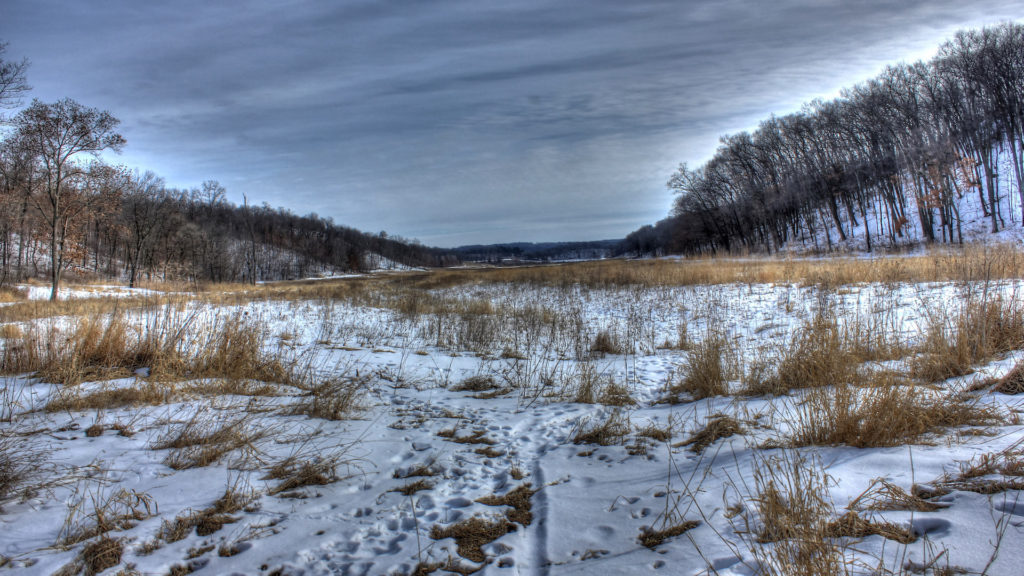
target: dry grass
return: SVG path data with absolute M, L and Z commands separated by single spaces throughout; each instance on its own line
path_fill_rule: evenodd
M 948 427 L 992 425 L 1002 422 L 997 412 L 963 396 L 952 394 L 941 394 L 921 386 L 884 381 L 874 387 L 862 388 L 842 384 L 834 386 L 812 389 L 805 395 L 795 411 L 790 442 L 795 446 L 843 444 L 856 447 L 874 447 L 895 446 L 918 441 L 926 435 Z
M 904 527 L 884 522 L 873 522 L 860 517 L 856 512 L 851 510 L 829 523 L 826 529 L 826 536 L 833 538 L 864 538 L 875 535 L 904 544 L 909 544 L 917 541 L 917 536 L 910 530 Z
M 677 260 L 609 260 L 563 264 L 465 270 L 447 270 L 405 275 L 400 279 L 422 289 L 435 289 L 475 283 L 521 283 L 550 286 L 585 286 L 593 288 L 632 286 L 654 287 L 746 283 L 797 283 L 830 287 L 869 282 L 881 283 L 959 281 L 1024 277 L 1024 256 L 1016 246 L 1007 245 L 969 245 L 959 250 L 937 250 L 929 255 L 892 258 L 842 258 L 818 259 L 702 257 Z
M 952 490 L 958 490 L 989 495 L 1014 490 L 1024 490 L 1024 441 L 1020 441 L 999 452 L 982 454 L 968 461 L 960 463 L 957 474 L 947 474 L 933 483 L 934 489 L 920 495 L 926 499 L 947 493 Z
M 119 565 L 124 549 L 124 545 L 120 539 L 114 539 L 103 536 L 87 544 L 83 549 L 81 553 L 81 557 L 86 569 L 87 576 L 98 574 L 109 568 Z
M 198 536 L 208 536 L 218 531 L 225 525 L 237 522 L 237 518 L 231 515 L 250 507 L 258 499 L 258 494 L 251 490 L 246 490 L 236 483 L 227 488 L 222 496 L 207 508 L 196 512 L 190 511 L 177 517 L 172 521 L 164 520 L 158 534 L 158 538 L 169 543 L 180 541 L 189 535 L 194 528 Z
M 337 472 L 340 462 L 340 457 L 333 455 L 306 457 L 299 455 L 293 455 L 281 461 L 270 469 L 264 479 L 269 480 L 278 480 L 278 484 L 269 490 L 270 495 L 284 495 L 296 489 L 311 486 L 322 486 L 330 484 L 340 479 Z
M 883 479 L 875 479 L 871 485 L 847 506 L 851 510 L 886 511 L 903 511 L 930 512 L 938 510 L 946 506 L 930 502 L 918 495 L 909 493 L 902 488 Z
M 641 545 L 653 550 L 670 538 L 680 535 L 698 526 L 700 522 L 692 521 L 686 521 L 659 529 L 655 529 L 648 527 L 643 528 L 638 539 Z
M 723 415 L 719 415 L 709 418 L 704 427 L 684 441 L 677 443 L 672 447 L 687 447 L 691 451 L 700 454 L 708 447 L 718 440 L 738 434 L 742 434 L 744 430 L 739 421 L 729 416 Z
M 591 353 L 604 354 L 622 354 L 624 349 L 618 336 L 608 330 L 601 330 L 595 337 L 590 349 Z
M 321 381 L 316 381 L 300 386 L 307 391 L 299 401 L 287 408 L 286 413 L 304 415 L 314 418 L 337 421 L 346 419 L 359 410 L 364 387 L 366 383 L 365 379 L 359 378 L 332 377 Z
M 1024 347 L 1024 308 L 1016 299 L 969 294 L 966 299 L 951 312 L 944 310 L 931 312 L 924 341 L 919 347 L 919 354 L 910 361 L 910 375 L 930 383 L 970 373 L 975 365 L 1001 354 Z
M 149 495 L 131 490 L 120 489 L 105 494 L 99 489 L 93 491 L 86 488 L 80 498 L 71 505 L 57 541 L 58 546 L 70 546 L 106 534 L 107 532 L 128 530 L 141 521 L 152 516 L 155 510 L 155 503 Z
M 515 530 L 515 525 L 503 516 L 495 517 L 486 517 L 476 516 L 465 520 L 445 526 L 436 525 L 431 529 L 430 537 L 435 540 L 450 538 L 455 540 L 457 547 L 457 554 L 473 562 L 484 563 L 487 558 L 481 547 Z
M 475 500 L 479 503 L 490 506 L 506 506 L 511 508 L 506 514 L 506 518 L 511 522 L 519 524 L 525 527 L 530 525 L 533 519 L 531 498 L 538 491 L 531 489 L 531 484 L 526 483 L 510 491 L 504 495 L 500 496 L 492 495 Z
M 774 374 L 749 380 L 741 393 L 752 396 L 767 394 L 782 394 L 794 389 L 809 388 L 854 382 L 858 380 L 859 359 L 848 338 L 835 317 L 822 309 L 815 317 L 796 332 L 789 343 L 778 352 Z
M 64 387 L 57 389 L 56 394 L 49 399 L 44 409 L 49 412 L 60 412 L 102 410 L 108 410 L 131 406 L 162 405 L 172 401 L 176 393 L 176 388 L 172 385 L 161 383 L 136 380 L 132 385 L 111 387 L 105 386 L 98 389 L 88 390 L 77 387 Z
M 29 490 L 38 478 L 41 467 L 46 458 L 38 449 L 34 449 L 27 438 L 7 434 L 6 432 L 0 432 L 0 507 L 10 499 Z
M 495 441 L 486 437 L 487 430 L 476 430 L 467 435 L 459 436 L 456 429 L 446 429 L 438 432 L 437 435 L 438 436 L 452 442 L 462 444 L 481 444 L 490 446 L 495 444 Z
M 449 389 L 453 391 L 482 392 L 493 390 L 499 387 L 493 376 L 489 375 L 481 374 L 473 376 L 467 378 Z
M 631 431 L 631 426 L 627 418 L 618 409 L 609 414 L 605 421 L 595 422 L 589 417 L 584 418 L 579 421 L 570 435 L 571 441 L 575 444 L 595 444 L 606 446 L 621 444 Z
M 35 372 L 44 381 L 67 384 L 129 376 L 139 369 L 147 369 L 150 377 L 159 381 L 207 378 L 237 381 L 254 380 L 265 382 L 291 383 L 293 375 L 276 356 L 265 351 L 266 331 L 239 311 L 199 327 L 194 315 L 181 313 L 169 307 L 131 322 L 119 308 L 107 315 L 99 314 L 75 318 L 69 328 L 55 322 L 33 325 L 21 337 L 7 344 L 0 356 L 0 369 L 5 373 Z
M 758 543 L 774 543 L 770 548 L 753 544 L 753 551 L 763 573 L 773 576 L 819 576 L 845 573 L 843 552 L 830 538 L 832 504 L 828 498 L 828 486 L 831 481 L 817 462 L 811 462 L 796 452 L 788 452 L 779 457 L 759 459 L 753 471 L 756 493 L 755 499 L 760 526 L 756 531 Z
M 710 335 L 702 341 L 691 348 L 689 361 L 683 370 L 682 378 L 668 388 L 664 401 L 671 403 L 678 403 L 688 400 L 695 400 L 715 396 L 726 395 L 728 390 L 723 359 L 727 345 L 725 338 L 717 335 Z
M 1005 376 L 997 381 L 994 391 L 1004 394 L 1013 395 L 1024 394 L 1024 362 L 1018 362 Z
M 405 484 L 389 491 L 393 492 L 397 492 L 405 496 L 409 496 L 420 491 L 429 490 L 433 488 L 434 484 L 424 479 L 420 479 Z
M 169 466 L 177 470 L 208 466 L 217 462 L 233 452 L 239 451 L 244 456 L 260 453 L 255 443 L 270 434 L 273 430 L 268 427 L 254 425 L 252 418 L 248 415 L 225 421 L 217 415 L 199 411 L 187 421 L 173 426 L 154 443 L 150 447 L 155 450 L 171 450 L 164 462 Z

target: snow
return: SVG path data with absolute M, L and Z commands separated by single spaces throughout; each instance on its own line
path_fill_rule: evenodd
M 541 306 L 580 320 L 561 331 L 522 326 L 492 326 L 498 336 L 489 345 L 436 316 L 408 317 L 393 311 L 340 302 L 262 302 L 202 311 L 200 324 L 240 310 L 274 335 L 294 335 L 269 344 L 294 361 L 313 359 L 324 375 L 359 377 L 364 383 L 363 410 L 347 421 L 326 421 L 279 410 L 303 394 L 287 387 L 272 397 L 186 395 L 162 406 L 103 410 L 100 421 L 109 428 L 97 438 L 83 432 L 100 418 L 96 412 L 36 412 L 60 389 L 24 375 L 4 378 L 4 393 L 16 412 L 0 431 L 33 430 L 29 440 L 49 458 L 38 470 L 61 469 L 70 479 L 21 501 L 7 502 L 0 513 L 0 551 L 17 573 L 51 574 L 73 560 L 82 546 L 54 547 L 65 525 L 83 521 L 69 514 L 69 504 L 106 498 L 121 488 L 146 495 L 154 501 L 153 515 L 111 535 L 128 539 L 121 567 L 131 563 L 140 573 L 167 573 L 174 565 L 188 565 L 199 573 L 410 574 L 418 562 L 460 560 L 452 539 L 432 540 L 431 527 L 505 511 L 476 501 L 527 483 L 539 490 L 532 499 L 533 521 L 483 547 L 491 561 L 478 573 L 546 575 L 659 573 L 749 575 L 757 573 L 743 515 L 730 517 L 729 507 L 740 502 L 752 508 L 753 471 L 761 458 L 787 456 L 787 449 L 758 449 L 766 441 L 784 437 L 800 399 L 716 397 L 677 405 L 658 403 L 663 387 L 688 357 L 685 351 L 660 349 L 661 342 L 678 338 L 680 323 L 696 341 L 713 329 L 727 334 L 744 352 L 737 361 L 750 361 L 761 347 L 784 341 L 823 304 L 844 317 L 871 316 L 909 338 L 920 337 L 926 310 L 942 310 L 962 289 L 953 283 L 850 286 L 822 297 L 815 287 L 788 284 L 597 290 L 473 284 L 431 292 L 431 296 L 516 307 Z M 956 491 L 941 500 L 948 507 L 932 512 L 883 512 L 875 515 L 928 536 L 906 547 L 873 535 L 857 544 L 857 557 L 896 571 L 906 562 L 925 563 L 943 549 L 950 564 L 981 571 L 990 560 L 997 537 L 1004 540 L 989 574 L 1015 575 L 1024 558 L 1024 505 L 1013 491 L 992 496 Z M 500 382 L 566 381 L 578 375 L 582 363 L 577 348 L 603 329 L 618 335 L 627 353 L 588 360 L 600 375 L 626 385 L 637 404 L 624 410 L 633 427 L 673 425 L 677 442 L 701 427 L 708 417 L 722 412 L 753 423 L 748 433 L 720 440 L 701 455 L 650 440 L 643 454 L 627 445 L 575 445 L 570 439 L 583 422 L 600 422 L 617 408 L 551 398 L 538 386 L 487 399 L 450 389 L 472 375 L 491 374 Z M 840 446 L 802 449 L 800 454 L 819 460 L 832 480 L 829 495 L 839 512 L 880 477 L 906 489 L 957 470 L 958 463 L 1020 444 L 1024 427 L 1019 423 L 992 427 L 993 435 L 947 435 L 909 446 L 863 449 Z M 207 467 L 176 471 L 165 464 L 168 451 L 150 448 L 183 422 L 199 417 L 217 423 L 244 415 L 248 426 L 272 432 L 251 446 Z M 258 491 L 257 505 L 234 514 L 238 520 L 205 537 L 195 533 L 146 554 L 143 545 L 153 540 L 164 522 L 211 505 L 231 485 Z M 266 478 L 267 464 L 295 455 L 339 459 L 339 481 L 300 489 L 301 498 L 268 495 L 276 482 Z M 652 550 L 637 543 L 641 532 L 683 519 L 698 521 L 700 525 Z M 437 434 L 453 428 L 460 437 L 480 430 L 500 456 L 478 455 L 481 445 L 456 443 Z M 426 479 L 433 487 L 408 496 L 392 491 L 418 478 L 400 478 L 423 465 L 438 473 Z M 1024 355 L 1017 353 L 985 365 L 978 374 L 944 384 L 952 388 L 979 376 L 1004 374 Z M 133 294 L 116 287 L 69 288 L 61 297 Z M 1021 409 L 1015 397 L 989 393 L 982 401 L 1007 411 Z M 84 386 L 106 388 L 139 385 L 140 376 Z M 224 557 L 203 547 L 237 543 L 238 554 Z M 992 287 L 1012 297 L 1023 284 L 1008 280 Z M 127 423 L 137 433 L 124 437 L 108 426 Z M 524 355 L 523 359 L 499 357 L 509 347 Z

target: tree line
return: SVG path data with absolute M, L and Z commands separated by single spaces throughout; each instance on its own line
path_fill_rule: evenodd
M 797 113 L 771 117 L 761 122 L 756 130 L 722 137 L 715 155 L 695 170 L 682 163 L 667 184 L 677 194 L 670 217 L 635 231 L 621 244 L 621 250 L 644 253 L 697 253 L 715 251 L 772 251 L 793 243 L 826 251 L 856 238 L 867 249 L 898 246 L 910 237 L 929 243 L 962 243 L 966 209 L 981 213 L 990 232 L 1024 224 L 1024 27 L 1008 22 L 997 26 L 960 32 L 943 44 L 932 60 L 888 66 L 879 76 L 842 91 L 836 100 L 814 100 Z
M 46 277 L 52 285 L 51 298 L 56 299 L 64 272 L 71 270 L 81 275 L 125 278 L 132 287 L 142 278 L 224 282 L 251 282 L 306 277 L 323 272 L 358 271 L 384 264 L 411 266 L 443 266 L 458 262 L 453 254 L 382 233 L 367 234 L 313 214 L 300 216 L 282 208 L 233 204 L 226 200 L 226 190 L 214 180 L 192 189 L 170 189 L 158 175 L 104 163 L 99 156 L 104 151 L 120 151 L 127 142 L 117 131 L 119 120 L 109 113 L 65 99 L 50 104 L 34 100 L 13 115 L 0 115 L 3 130 L 0 142 L 0 287 L 32 277 Z M 6 44 L 0 43 L 0 110 L 18 110 L 30 88 L 25 77 L 29 61 L 4 59 Z

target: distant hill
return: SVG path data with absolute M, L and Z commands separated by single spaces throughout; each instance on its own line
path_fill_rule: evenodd
M 471 262 L 506 263 L 525 262 L 539 262 L 601 259 L 614 255 L 622 241 L 618 239 L 608 240 L 569 242 L 543 242 L 539 243 L 521 242 L 486 245 L 470 245 L 457 247 L 450 251 L 464 261 Z

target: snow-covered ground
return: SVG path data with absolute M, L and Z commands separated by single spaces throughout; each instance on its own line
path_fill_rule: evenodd
M 480 568 L 480 574 L 756 574 L 765 544 L 757 543 L 759 477 L 803 461 L 803 468 L 828 475 L 825 485 L 837 517 L 878 478 L 905 489 L 957 475 L 963 463 L 1021 447 L 1024 437 L 1018 397 L 979 391 L 976 401 L 1007 416 L 1003 424 L 935 434 L 912 444 L 880 448 L 837 446 L 785 448 L 802 395 L 711 398 L 673 404 L 661 402 L 666 385 L 676 380 L 692 354 L 664 344 L 724 334 L 735 353 L 727 358 L 734 377 L 824 309 L 847 321 L 859 318 L 910 342 L 919 341 L 929 313 L 939 313 L 956 303 L 964 287 L 945 284 L 853 285 L 824 293 L 812 286 L 749 284 L 676 288 L 566 289 L 506 284 L 465 285 L 422 293 L 426 313 L 340 301 L 264 301 L 217 309 L 197 307 L 194 324 L 215 322 L 216 317 L 243 317 L 269 334 L 267 349 L 296 365 L 309 365 L 319 380 L 333 379 L 358 386 L 360 408 L 344 420 L 329 420 L 294 414 L 290 407 L 308 396 L 302 389 L 281 385 L 273 395 L 207 395 L 180 384 L 160 405 L 85 411 L 41 411 L 63 388 L 23 375 L 4 378 L 0 431 L 39 460 L 31 466 L 44 488 L 4 502 L 0 516 L 0 564 L 19 573 L 51 574 L 75 562 L 86 543 L 59 545 L 96 521 L 96 508 L 130 509 L 134 518 L 107 533 L 124 544 L 122 559 L 109 573 L 129 567 L 139 573 L 413 574 L 417 566 Z M 845 541 L 853 572 L 878 573 L 936 561 L 932 568 L 955 566 L 995 575 L 1018 575 L 1024 562 L 1024 504 L 1017 489 L 987 495 L 957 489 L 937 499 L 934 511 L 860 511 L 862 516 L 909 529 L 917 538 L 907 545 L 875 535 Z M 250 432 L 250 440 L 205 466 L 181 469 L 168 466 L 175 450 L 160 447 L 190 424 L 209 431 L 230 422 Z M 443 530 L 475 517 L 501 521 L 499 537 L 483 545 L 484 563 L 443 535 Z M 176 518 L 203 518 L 225 491 L 251 495 L 246 505 L 176 540 L 168 535 Z M 742 422 L 744 433 L 717 440 L 700 454 L 678 444 L 722 413 Z M 281 461 L 333 467 L 337 477 L 286 490 L 271 472 Z M 574 402 L 563 393 L 584 381 L 623 387 L 633 401 L 624 405 Z M 1007 373 L 1023 354 L 1011 352 L 965 377 L 938 384 L 943 391 Z M 609 445 L 573 443 L 576 436 L 611 417 L 625 423 L 629 432 Z M 479 502 L 525 486 L 531 491 L 529 516 L 506 514 L 510 507 Z M 638 540 L 644 533 L 679 526 L 686 520 L 697 525 L 649 549 Z M 81 385 L 83 390 L 145 386 L 144 371 L 135 377 Z M 621 353 L 592 355 L 589 348 L 602 331 L 620 345 Z M 994 283 L 989 289 L 1015 299 L 1022 282 Z M 642 435 L 644 430 L 668 430 L 670 439 Z M 481 391 L 458 391 L 469 379 Z M 156 311 L 133 316 L 140 326 Z

